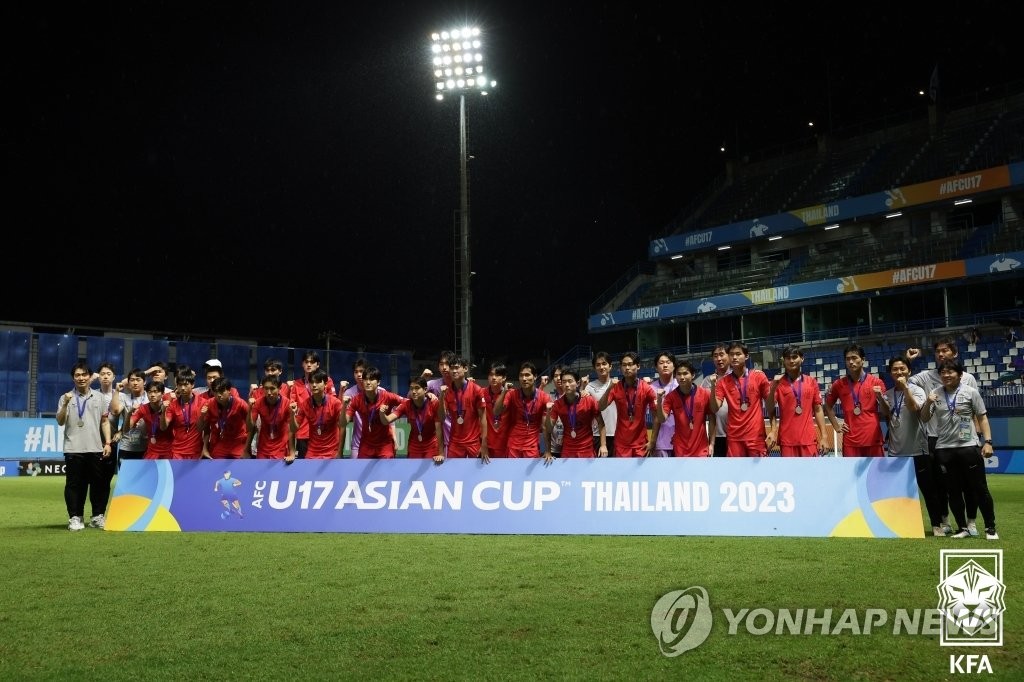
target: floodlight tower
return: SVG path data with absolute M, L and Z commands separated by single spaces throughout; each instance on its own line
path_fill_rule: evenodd
M 432 69 L 435 82 L 435 98 L 442 102 L 447 94 L 459 94 L 460 186 L 460 198 L 454 259 L 455 282 L 454 295 L 456 343 L 458 354 L 471 364 L 471 300 L 470 215 L 467 167 L 466 94 L 477 93 L 485 97 L 497 83 L 486 74 L 480 29 L 476 27 L 462 27 L 432 33 L 431 50 Z

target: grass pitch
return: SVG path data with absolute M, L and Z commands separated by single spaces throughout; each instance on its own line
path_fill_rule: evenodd
M 950 654 L 988 654 L 996 679 L 1022 679 L 1024 666 L 1024 476 L 990 476 L 1002 540 L 785 538 L 179 533 L 67 532 L 61 477 L 0 479 L 0 542 L 4 565 L 0 602 L 0 680 L 67 680 L 306 679 L 518 679 L 522 678 L 775 680 L 929 680 L 949 677 Z M 893 636 L 890 623 L 869 634 L 751 635 L 743 625 L 732 635 L 722 609 L 832 608 L 837 616 L 843 610 L 935 608 L 940 548 L 1003 548 L 1006 608 L 1003 647 L 940 648 L 937 635 Z M 663 593 L 692 586 L 707 589 L 715 619 L 711 634 L 701 646 L 672 659 L 661 655 L 650 625 L 651 608 Z

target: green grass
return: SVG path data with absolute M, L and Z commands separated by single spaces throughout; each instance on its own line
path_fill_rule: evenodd
M 678 537 L 366 535 L 354 534 L 126 533 L 66 530 L 61 477 L 0 479 L 0 542 L 4 578 L 0 592 L 0 679 L 86 679 L 107 680 L 416 678 L 443 679 L 593 678 L 598 679 L 688 678 L 692 679 L 929 680 L 948 676 L 950 653 L 988 653 L 997 678 L 1019 680 L 1024 673 L 1024 533 L 1024 476 L 990 476 L 1002 541 L 934 539 L 910 540 Z M 838 614 L 843 608 L 934 608 L 940 547 L 1004 548 L 1006 609 L 1003 648 L 941 648 L 936 635 L 894 636 L 885 627 L 869 636 L 752 636 L 743 629 L 731 636 L 721 608 L 831 608 Z M 707 588 L 716 620 L 710 638 L 700 647 L 675 658 L 662 657 L 650 627 L 650 609 L 663 593 L 695 585 Z

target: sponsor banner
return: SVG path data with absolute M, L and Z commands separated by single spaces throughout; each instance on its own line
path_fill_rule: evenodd
M 952 261 L 943 263 L 923 265 L 851 276 L 839 279 L 842 287 L 836 289 L 840 293 L 850 293 L 862 290 L 873 290 L 926 283 L 934 281 L 961 278 L 966 275 L 966 267 L 964 261 Z
M 609 330 L 614 327 L 634 327 L 680 317 L 695 316 L 714 311 L 743 309 L 755 306 L 818 299 L 839 294 L 850 294 L 862 291 L 873 291 L 954 279 L 1016 269 L 1024 262 L 1024 252 L 1017 252 L 975 258 L 965 261 L 953 261 L 856 275 L 834 279 L 732 293 L 723 295 L 592 315 L 588 320 L 588 330 L 593 331 Z
M 923 537 L 923 527 L 912 458 L 694 458 L 620 459 L 560 459 L 545 467 L 542 459 L 495 460 L 486 465 L 476 460 L 450 460 L 437 467 L 431 460 L 299 460 L 290 465 L 270 460 L 123 461 L 107 516 L 106 530 L 551 534 Z
M 33 418 L 0 418 L 0 458 L 28 459 L 33 458 L 54 458 L 63 460 L 63 428 L 57 424 L 55 419 Z
M 18 476 L 20 472 L 19 462 L 10 460 L 0 461 L 0 477 L 9 477 Z
M 992 168 L 902 187 L 897 190 L 905 201 L 892 207 L 897 208 L 954 199 L 964 196 L 1010 187 L 1010 171 L 1008 165 Z

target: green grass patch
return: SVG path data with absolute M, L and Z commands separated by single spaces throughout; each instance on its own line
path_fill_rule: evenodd
M 209 678 L 246 679 L 495 679 L 550 678 L 620 679 L 675 678 L 738 680 L 929 680 L 949 676 L 949 653 L 988 653 L 997 679 L 1020 679 L 1024 673 L 1024 539 L 1024 476 L 990 476 L 1002 540 L 793 538 L 394 535 L 358 534 L 128 533 L 66 530 L 61 477 L 0 479 L 0 535 L 5 579 L 0 590 L 0 679 L 175 680 Z M 1007 607 L 1002 648 L 942 648 L 936 635 L 892 636 L 891 624 L 869 635 L 751 635 L 742 627 L 732 636 L 720 609 L 771 608 L 859 609 L 935 608 L 940 548 L 1003 548 Z M 708 590 L 716 622 L 705 644 L 674 659 L 661 656 L 650 626 L 650 609 L 663 593 L 696 585 Z

